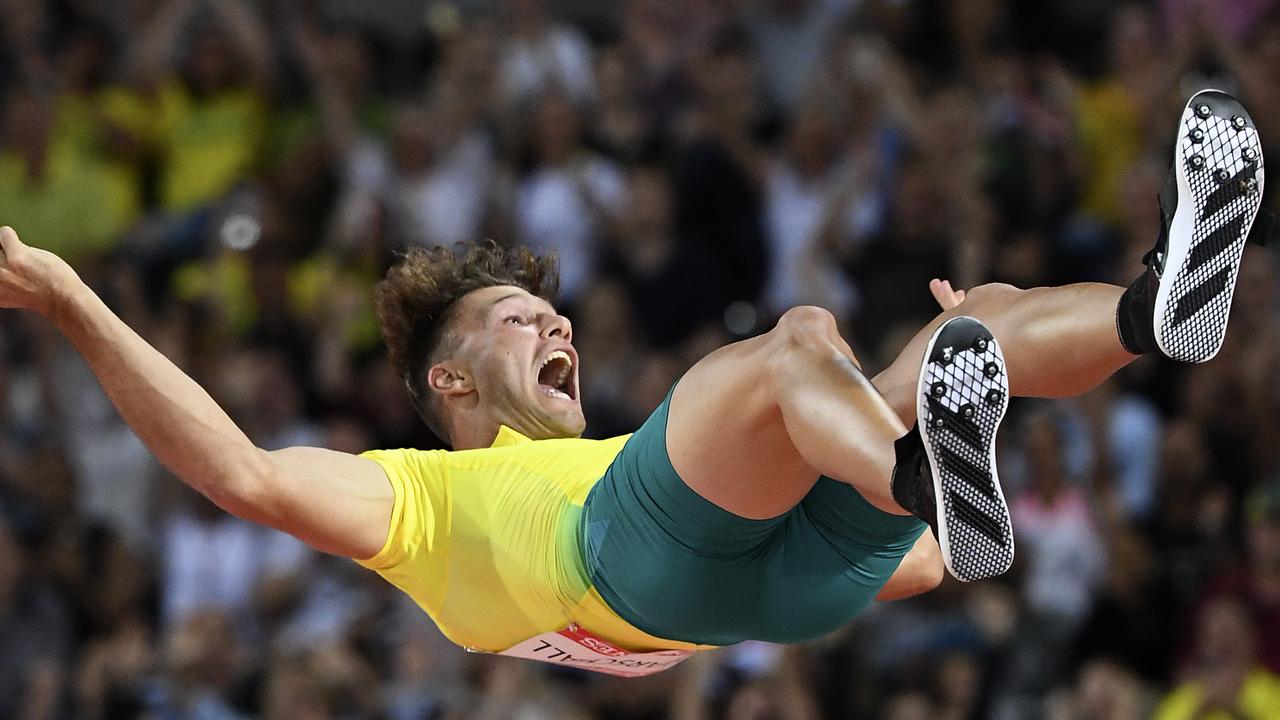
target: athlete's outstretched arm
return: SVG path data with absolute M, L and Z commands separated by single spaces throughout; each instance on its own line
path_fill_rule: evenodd
M 1 227 L 0 238 L 0 307 L 30 309 L 51 320 L 82 354 L 123 418 L 154 454 L 174 475 L 232 514 L 288 532 L 322 551 L 364 559 L 377 553 L 386 538 L 394 497 L 381 466 L 365 458 L 316 448 L 294 448 L 270 453 L 255 446 L 203 389 L 120 320 L 62 259 L 49 252 L 24 245 L 10 227 Z

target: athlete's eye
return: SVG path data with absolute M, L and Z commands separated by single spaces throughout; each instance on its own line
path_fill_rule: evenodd
M 503 322 L 508 324 L 523 325 L 527 324 L 527 321 L 523 318 L 519 316 L 515 315 L 505 317 Z

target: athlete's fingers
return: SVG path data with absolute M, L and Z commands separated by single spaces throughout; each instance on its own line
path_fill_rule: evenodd
M 963 301 L 965 294 L 963 290 L 957 290 L 953 289 L 949 281 L 935 278 L 930 281 L 930 291 L 935 300 L 944 311 L 957 306 Z

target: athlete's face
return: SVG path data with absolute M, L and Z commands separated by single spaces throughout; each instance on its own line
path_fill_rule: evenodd
M 577 437 L 584 431 L 585 421 L 579 397 L 578 356 L 571 343 L 572 329 L 568 319 L 558 314 L 548 302 L 515 286 L 495 286 L 474 291 L 460 299 L 452 328 L 458 342 L 453 360 L 460 375 L 470 380 L 469 388 L 475 396 L 461 396 L 459 407 L 480 412 L 481 417 L 504 424 L 534 439 Z

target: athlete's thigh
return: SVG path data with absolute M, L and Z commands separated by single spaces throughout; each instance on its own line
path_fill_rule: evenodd
M 766 335 L 725 346 L 702 359 L 679 380 L 672 394 L 665 437 L 671 464 L 684 482 L 702 497 L 738 516 L 760 519 L 780 516 L 798 503 L 815 483 L 819 474 L 803 461 L 788 435 L 765 373 L 771 339 Z

